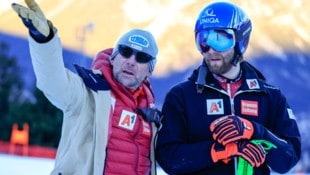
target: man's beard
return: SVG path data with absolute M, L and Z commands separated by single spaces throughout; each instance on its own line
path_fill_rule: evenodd
M 117 82 L 118 82 L 127 88 L 132 89 L 137 89 L 137 88 L 140 84 L 141 82 L 136 78 L 129 79 L 125 78 L 124 77 L 120 75 L 120 72 L 116 72 L 118 73 L 114 73 L 116 74 L 114 75 Z
M 215 65 L 212 66 L 207 63 L 208 69 L 213 73 L 220 75 L 224 74 L 230 70 L 233 65 L 230 63 L 226 64 L 228 63 L 225 63 L 222 65 L 221 66 Z
M 216 64 L 212 64 L 212 66 L 209 59 L 206 59 L 206 63 L 208 68 L 210 72 L 220 75 L 224 74 L 229 71 L 232 67 L 233 65 L 231 64 L 233 57 L 227 58 L 225 58 L 221 56 L 222 60 L 222 64 L 220 65 Z

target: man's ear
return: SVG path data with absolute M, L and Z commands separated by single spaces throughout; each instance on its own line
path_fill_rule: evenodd
M 149 80 L 150 76 L 151 76 L 151 72 L 148 71 L 147 76 L 146 74 L 145 80 Z

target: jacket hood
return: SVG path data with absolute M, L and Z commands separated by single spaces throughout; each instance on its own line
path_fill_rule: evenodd
M 248 62 L 246 61 L 242 61 L 241 64 L 241 68 L 244 69 L 249 69 L 246 71 L 250 72 L 248 73 L 253 75 L 251 76 L 254 76 L 263 81 L 266 81 L 266 78 L 265 77 L 261 72 Z
M 114 79 L 112 71 L 113 68 L 110 61 L 110 56 L 111 56 L 113 52 L 113 48 L 109 48 L 99 52 L 94 59 L 92 63 L 91 68 L 94 70 L 99 70 L 102 74 L 103 77 L 108 81 L 111 86 L 112 90 L 118 94 L 118 95 L 123 96 L 120 94 L 126 94 L 127 97 L 132 96 L 129 90 L 121 84 Z M 142 88 L 147 95 L 149 104 L 154 102 L 154 96 L 152 91 L 151 88 L 149 80 L 145 80 L 140 86 L 139 88 Z
M 113 51 L 113 48 L 110 48 L 103 50 L 98 53 L 94 59 L 91 66 L 92 69 L 97 69 L 102 70 L 99 68 L 106 67 L 110 67 L 111 71 L 112 65 L 111 67 L 110 61 L 109 59 Z
M 113 52 L 113 48 L 109 48 L 104 50 L 103 50 L 98 53 L 94 59 L 92 63 L 91 68 L 95 70 L 100 70 L 105 78 L 109 77 L 112 78 L 112 66 L 110 62 L 110 57 L 111 57 Z M 147 79 L 142 83 L 145 85 L 150 86 L 150 83 L 148 79 Z M 103 72 L 111 72 L 107 75 Z M 105 70 L 106 69 L 108 70 Z

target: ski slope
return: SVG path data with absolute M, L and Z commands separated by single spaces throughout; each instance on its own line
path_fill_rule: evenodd
M 53 167 L 54 161 L 54 159 L 42 158 L 31 157 L 19 156 L 4 154 L 0 154 L 0 175 L 49 175 Z M 157 175 L 166 175 L 166 174 L 162 169 L 158 168 L 157 171 Z M 310 174 L 302 174 L 304 175 L 310 175 Z M 294 175 L 292 174 L 285 174 L 288 175 Z M 278 175 L 276 174 L 271 174 L 274 175 Z
M 31 157 L 19 156 L 4 154 L 0 154 L 0 175 L 49 175 L 53 168 L 54 163 L 54 159 L 42 158 Z M 166 175 L 163 170 L 159 169 L 157 171 L 157 175 Z

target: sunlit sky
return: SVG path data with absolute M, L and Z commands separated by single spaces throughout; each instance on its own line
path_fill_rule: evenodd
M 63 44 L 67 48 L 82 52 L 92 57 L 102 49 L 114 46 L 120 35 L 132 28 L 143 28 L 152 32 L 157 40 L 159 47 L 158 61 L 154 74 L 158 76 L 166 74 L 170 71 L 181 71 L 200 62 L 201 57 L 196 48 L 194 41 L 194 35 L 193 30 L 197 15 L 200 11 L 209 1 L 181 0 L 74 0 L 37 0 L 36 2 L 40 5 L 47 18 L 50 19 L 57 28 Z M 310 40 L 310 23 L 307 21 L 310 16 L 310 1 L 298 0 L 286 1 L 288 0 L 231 0 L 243 8 L 252 20 L 253 28 L 250 44 L 245 56 L 251 57 L 258 52 L 266 52 L 271 53 L 282 59 L 285 59 L 284 52 L 287 48 L 293 49 L 297 49 L 302 51 L 309 50 Z M 13 2 L 25 4 L 23 0 L 0 0 L 0 31 L 6 33 L 20 36 L 26 38 L 27 32 L 19 19 L 10 6 Z

